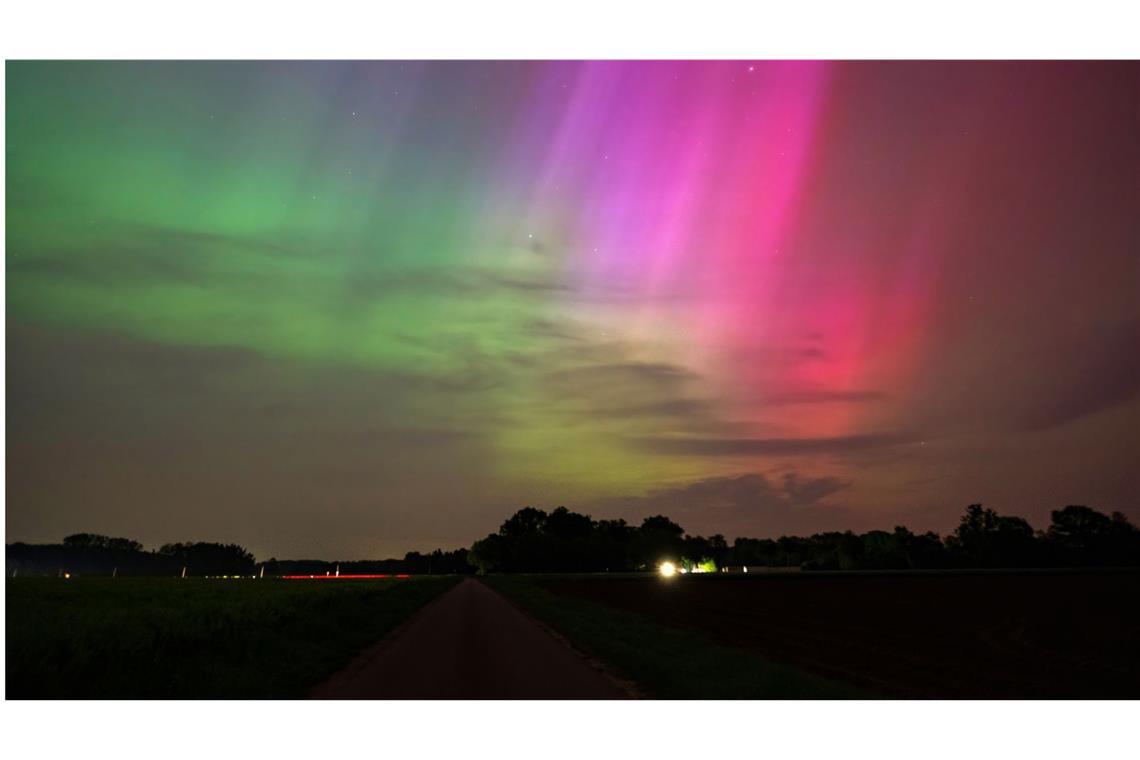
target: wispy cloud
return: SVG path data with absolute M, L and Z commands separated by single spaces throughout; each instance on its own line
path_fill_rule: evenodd
M 830 390 L 808 390 L 767 395 L 762 398 L 762 404 L 771 405 L 819 404 L 830 403 L 862 403 L 883 401 L 888 399 L 889 395 L 883 391 L 867 390 L 852 390 L 848 391 Z
M 599 500 L 597 504 L 600 508 L 636 519 L 649 514 L 660 513 L 672 516 L 692 533 L 736 530 L 743 526 L 766 534 L 808 530 L 835 518 L 838 507 L 823 505 L 827 497 L 847 489 L 852 483 L 833 476 L 810 477 L 791 470 L 774 479 L 759 472 L 703 479 L 684 484 L 653 489 L 641 496 L 625 496 Z
M 636 443 L 644 448 L 658 453 L 703 456 L 781 455 L 851 453 L 884 448 L 915 442 L 918 438 L 912 434 L 882 433 L 833 437 L 811 438 L 706 438 L 684 437 L 644 437 L 635 439 Z

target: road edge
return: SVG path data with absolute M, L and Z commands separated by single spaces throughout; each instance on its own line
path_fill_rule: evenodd
M 304 699 L 340 700 L 349 698 L 335 696 L 328 692 L 345 679 L 350 679 L 362 670 L 376 657 L 390 646 L 416 618 L 438 603 L 462 584 L 465 578 L 461 578 L 459 582 L 434 597 L 402 621 L 379 640 L 359 652 L 345 665 L 310 688 L 306 694 Z
M 611 666 L 575 647 L 569 639 L 552 627 L 536 617 L 509 597 L 483 581 L 480 577 L 473 578 L 487 589 L 501 598 L 524 617 L 545 632 L 596 672 L 620 690 L 630 699 L 640 700 L 653 699 L 644 692 L 636 682 L 622 677 L 615 672 Z

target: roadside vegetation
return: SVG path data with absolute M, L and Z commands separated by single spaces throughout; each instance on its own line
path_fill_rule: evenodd
M 869 698 L 871 693 L 770 661 L 745 650 L 720 644 L 693 631 L 662 626 L 634 613 L 547 591 L 534 577 L 492 575 L 483 580 L 509 598 L 528 613 L 563 636 L 580 652 L 604 664 L 616 678 L 633 683 L 645 697 L 695 699 L 834 699 Z
M 153 578 L 19 578 L 6 581 L 7 627 L 7 690 L 8 698 L 298 698 L 458 580 L 453 577 L 436 576 L 403 580 L 345 580 L 340 582 Z

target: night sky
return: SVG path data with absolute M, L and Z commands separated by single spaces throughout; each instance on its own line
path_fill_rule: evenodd
M 365 558 L 470 544 L 524 504 L 635 520 L 664 511 L 693 533 L 758 536 L 872 528 L 950 531 L 966 505 L 977 501 L 1045 528 L 1049 511 L 1074 502 L 1140 519 L 1140 117 L 1140 65 L 1132 63 L 798 63 L 711 62 L 11 63 L 7 64 L 7 541 L 53 541 L 80 530 L 130 536 L 152 547 L 176 539 L 238 541 L 263 557 Z

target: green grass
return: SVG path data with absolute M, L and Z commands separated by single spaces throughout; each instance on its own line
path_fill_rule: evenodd
M 7 698 L 299 698 L 456 581 L 451 577 L 398 580 L 306 581 L 127 578 L 109 579 L 9 579 L 6 583 L 7 621 Z
M 666 627 L 629 612 L 546 591 L 537 581 L 521 576 L 491 576 L 482 579 L 538 619 L 563 635 L 580 651 L 604 663 L 618 676 L 636 683 L 647 696 L 656 698 L 717 699 L 838 699 L 867 698 L 872 696 L 860 690 L 766 660 L 748 651 L 720 644 L 693 632 Z

